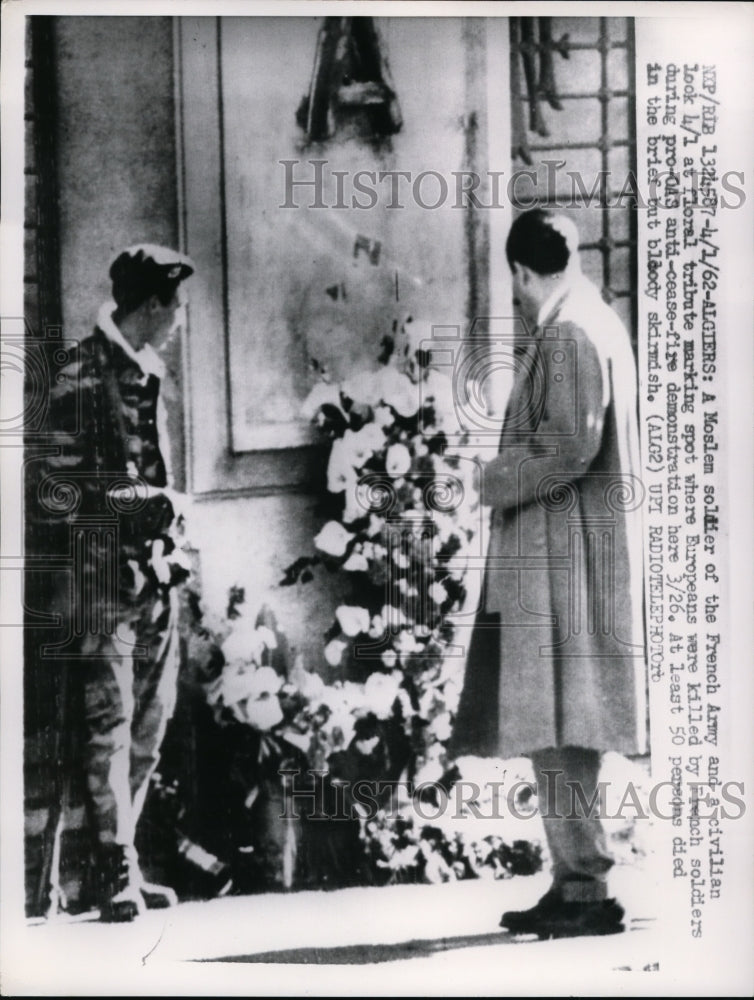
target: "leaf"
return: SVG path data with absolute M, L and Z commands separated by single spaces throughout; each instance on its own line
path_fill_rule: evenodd
M 349 414 L 350 416 L 350 426 L 352 430 L 357 432 L 364 426 L 372 421 L 373 417 L 373 413 L 372 409 L 368 404 L 356 403 L 352 403 Z
M 385 335 L 381 341 L 381 350 L 378 356 L 378 362 L 382 365 L 387 365 L 394 351 L 395 343 L 393 336 Z
M 226 616 L 229 619 L 234 619 L 240 617 L 241 612 L 237 608 L 245 602 L 245 588 L 234 585 L 229 589 Z
M 313 566 L 318 565 L 321 561 L 317 555 L 313 557 L 301 557 L 296 560 L 285 569 L 283 578 L 279 583 L 280 586 L 290 586 L 297 583 L 301 578 L 302 582 L 307 582 L 313 578 L 311 572 L 305 580 L 303 577 L 304 571 Z
M 342 436 L 348 425 L 343 413 L 340 408 L 331 403 L 323 403 L 320 407 L 320 413 L 322 417 L 322 422 L 321 429 L 327 434 L 337 437 Z
M 446 435 L 442 432 L 441 432 L 431 437 L 426 443 L 430 453 L 441 455 L 445 452 L 448 443 Z
M 339 623 L 336 620 L 325 633 L 324 638 L 325 643 L 329 642 L 333 639 L 341 635 L 341 631 Z

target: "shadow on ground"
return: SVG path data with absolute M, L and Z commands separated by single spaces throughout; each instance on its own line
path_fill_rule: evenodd
M 422 939 L 400 942 L 373 944 L 368 943 L 329 947 L 307 947 L 269 951 L 240 955 L 195 959 L 196 962 L 278 964 L 346 965 L 375 964 L 426 957 L 434 954 L 472 947 L 480 947 L 504 944 L 524 944 L 537 939 L 535 935 L 514 937 L 503 930 L 479 935 L 465 935 L 434 939 Z M 648 930 L 654 920 L 634 917 L 627 929 L 631 931 Z
M 343 964 L 369 964 L 424 957 L 440 952 L 465 948 L 518 942 L 504 931 L 477 935 L 468 935 L 436 939 L 430 939 L 378 944 L 360 944 L 331 947 L 308 947 L 198 960 L 202 962 L 215 962 L 336 965 Z

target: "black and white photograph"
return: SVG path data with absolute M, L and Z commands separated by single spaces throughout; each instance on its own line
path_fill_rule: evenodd
M 2 140 L 0 686 L 1 989 L 6 995 L 749 996 L 754 988 L 753 749 L 751 393 L 754 372 L 752 62 L 754 11 L 749 4 L 623 3 L 151 2 L 9 0 L 2 9 Z

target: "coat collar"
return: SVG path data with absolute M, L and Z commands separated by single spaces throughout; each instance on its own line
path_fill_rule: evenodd
M 575 267 L 566 274 L 565 281 L 553 291 L 540 308 L 537 317 L 537 330 L 541 330 L 544 325 L 556 315 L 567 298 L 576 291 L 586 280 L 580 270 Z
M 110 300 L 105 302 L 100 308 L 97 318 L 97 326 L 105 335 L 109 341 L 119 347 L 133 363 L 137 365 L 144 375 L 153 375 L 162 380 L 165 374 L 165 365 L 150 344 L 145 344 L 143 348 L 137 352 L 127 341 L 115 323 L 112 317 L 117 307 L 114 301 Z

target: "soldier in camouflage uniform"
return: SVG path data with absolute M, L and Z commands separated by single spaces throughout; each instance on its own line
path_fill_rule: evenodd
M 183 307 L 181 283 L 194 271 L 192 261 L 173 250 L 144 244 L 119 253 L 110 267 L 113 301 L 102 306 L 94 332 L 75 347 L 54 381 L 49 400 L 49 426 L 56 453 L 47 459 L 38 495 L 46 512 L 48 551 L 71 551 L 74 563 L 72 587 L 60 601 L 71 634 L 69 671 L 83 694 L 83 755 L 90 817 L 96 842 L 96 868 L 101 917 L 107 921 L 131 921 L 147 907 L 171 906 L 177 898 L 171 889 L 144 882 L 134 845 L 135 831 L 175 699 L 177 679 L 176 584 L 187 575 L 182 553 L 176 545 L 175 493 L 171 490 L 165 408 L 159 392 L 164 369 L 156 351 L 179 325 Z

